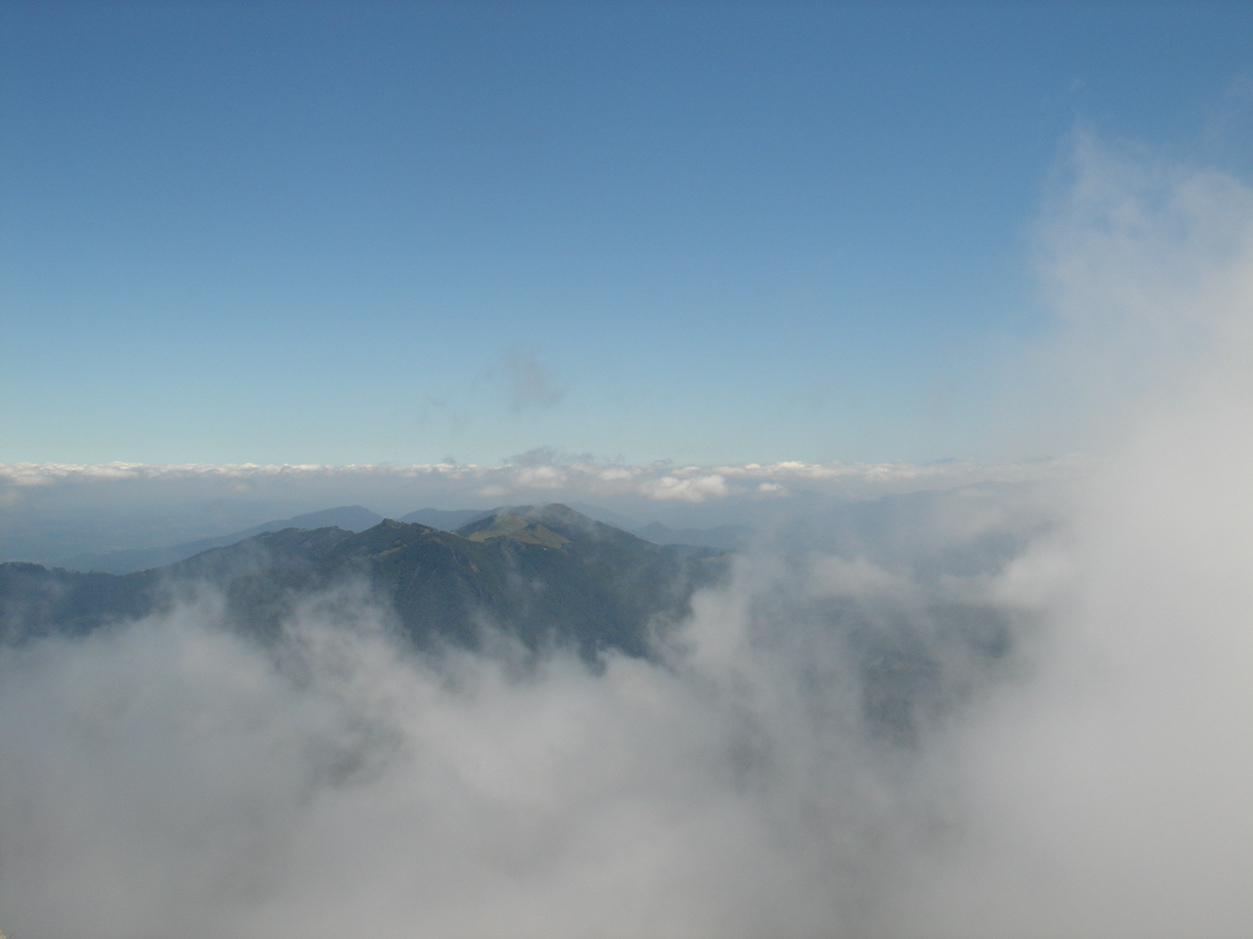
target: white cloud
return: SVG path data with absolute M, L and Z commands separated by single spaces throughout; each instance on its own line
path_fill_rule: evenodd
M 658 500 L 678 500 L 692 502 L 701 502 L 711 498 L 723 498 L 730 493 L 724 476 L 715 472 L 698 475 L 685 475 L 669 474 L 647 481 L 640 487 L 640 491 L 650 498 Z
M 568 475 L 562 468 L 554 466 L 527 466 L 513 469 L 512 482 L 516 488 L 526 490 L 553 490 L 562 488 L 568 484 Z
M 562 489 L 574 498 L 599 495 L 638 496 L 648 499 L 702 501 L 761 493 L 776 494 L 801 488 L 850 497 L 867 497 L 886 493 L 949 488 L 985 481 L 1021 482 L 1070 476 L 1086 471 L 1086 464 L 1073 458 L 1047 462 L 988 464 L 969 463 L 916 464 L 902 463 L 786 463 L 675 467 L 668 464 L 635 465 L 576 462 L 549 465 L 509 464 L 482 466 L 471 464 L 360 465 L 150 464 L 122 463 L 92 464 L 0 463 L 0 489 L 7 491 L 35 488 L 93 487 L 103 494 L 116 484 L 127 484 L 130 491 L 141 491 L 148 485 L 179 486 L 201 493 L 234 491 L 224 484 L 247 482 L 255 492 L 290 493 L 322 488 L 339 492 L 342 499 L 380 487 L 413 492 L 420 502 L 423 493 L 466 494 L 492 486 L 494 492 L 524 495 L 529 491 Z

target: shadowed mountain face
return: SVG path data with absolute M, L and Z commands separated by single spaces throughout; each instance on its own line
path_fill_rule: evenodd
M 337 590 L 362 586 L 394 615 L 401 631 L 420 649 L 447 643 L 475 647 L 487 629 L 498 629 L 534 650 L 552 644 L 571 644 L 588 658 L 607 648 L 643 656 L 651 627 L 680 618 L 694 589 L 714 582 L 724 570 L 721 561 L 697 559 L 678 549 L 654 544 L 559 505 L 516 508 L 479 519 L 454 532 L 389 519 L 357 534 L 339 528 L 293 529 L 263 534 L 159 569 L 124 575 L 88 574 L 17 563 L 0 564 L 0 634 L 9 641 L 51 633 L 80 633 L 167 608 L 198 587 L 216 588 L 224 596 L 228 619 L 248 634 L 272 638 L 296 605 Z

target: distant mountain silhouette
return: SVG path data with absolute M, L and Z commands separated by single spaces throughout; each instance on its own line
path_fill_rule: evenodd
M 402 522 L 420 524 L 446 531 L 454 531 L 471 522 L 504 510 L 500 509 L 476 510 L 477 509 L 448 510 L 425 508 L 401 516 L 398 520 Z
M 675 529 L 655 521 L 641 528 L 635 529 L 636 534 L 650 541 L 665 545 L 707 546 L 729 550 L 738 550 L 746 547 L 751 538 L 753 530 L 749 526 L 735 525 L 724 525 L 709 529 Z

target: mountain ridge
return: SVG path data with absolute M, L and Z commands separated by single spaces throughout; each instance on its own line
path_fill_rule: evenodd
M 500 630 L 533 649 L 555 644 L 571 644 L 588 658 L 608 649 L 645 656 L 655 623 L 680 619 L 694 590 L 720 579 L 726 564 L 646 541 L 558 504 L 519 507 L 487 515 L 452 533 L 418 523 L 387 519 L 359 533 L 333 527 L 267 532 L 158 568 L 128 574 L 86 573 L 12 562 L 0 566 L 0 634 L 12 641 L 56 631 L 83 632 L 171 608 L 192 584 L 221 590 L 229 618 L 243 631 L 263 638 L 275 636 L 303 598 L 360 581 L 394 618 L 400 632 L 416 646 L 477 645 L 486 631 Z

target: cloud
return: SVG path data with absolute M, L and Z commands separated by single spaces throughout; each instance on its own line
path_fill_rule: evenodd
M 499 368 L 506 385 L 510 408 L 517 415 L 531 408 L 546 409 L 554 407 L 565 397 L 566 391 L 558 382 L 550 369 L 539 361 L 537 350 L 516 348 L 507 353 Z
M 641 486 L 641 491 L 650 498 L 657 500 L 679 500 L 691 502 L 701 502 L 711 498 L 721 498 L 727 496 L 729 491 L 725 477 L 717 472 L 697 475 L 679 475 L 668 473 L 667 474 L 647 481 Z
M 1215 171 L 1184 166 L 1129 144 L 1111 145 L 1080 129 L 1062 167 L 1037 232 L 1038 262 L 1043 294 L 1061 324 L 1055 342 L 1042 346 L 1039 367 L 1048 377 L 1036 417 L 1075 440 L 1079 430 L 1085 447 L 1097 453 L 1122 436 L 1138 416 L 1172 407 L 1180 389 L 1202 380 L 1206 370 L 1231 375 L 1227 361 L 1232 355 L 1248 357 L 1251 325 L 1248 316 L 1250 247 L 1253 243 L 1253 190 L 1237 179 Z
M 704 500 L 757 493 L 774 495 L 803 488 L 854 496 L 948 488 L 980 482 L 1031 482 L 1086 473 L 1089 463 L 1075 456 L 1057 460 L 1000 463 L 950 462 L 931 464 L 892 463 L 798 462 L 678 467 L 664 462 L 644 465 L 594 462 L 584 456 L 554 463 L 561 455 L 552 448 L 540 447 L 495 466 L 453 463 L 401 465 L 249 464 L 195 464 L 169 465 L 126 463 L 88 464 L 38 463 L 0 463 L 0 490 L 10 494 L 23 489 L 93 487 L 102 492 L 130 487 L 132 491 L 151 493 L 161 486 L 179 487 L 199 493 L 232 491 L 229 484 L 248 483 L 254 491 L 295 492 L 314 487 L 335 488 L 346 494 L 380 485 L 415 492 L 467 492 L 490 484 L 511 492 L 525 493 L 536 467 L 551 471 L 545 479 L 557 479 L 574 495 L 633 495 L 664 501 L 691 492 Z

